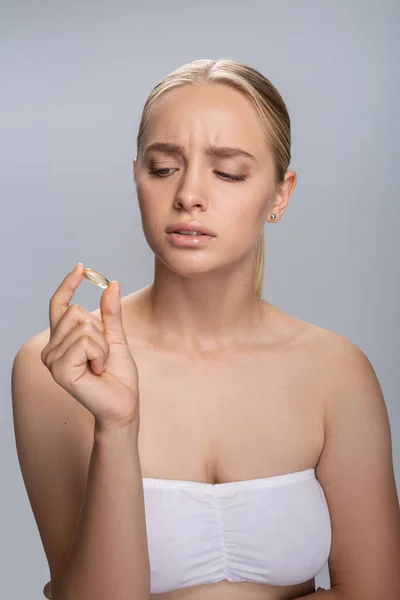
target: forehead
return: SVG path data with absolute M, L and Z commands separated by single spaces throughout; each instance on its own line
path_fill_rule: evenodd
M 219 84 L 209 84 L 202 86 L 185 86 L 167 91 L 157 100 L 151 111 L 145 136 L 145 147 L 155 142 L 175 142 L 183 146 L 212 144 L 226 146 L 240 147 L 254 155 L 260 160 L 264 160 L 269 152 L 266 142 L 265 135 L 261 130 L 259 117 L 253 104 L 244 94 L 225 85 Z

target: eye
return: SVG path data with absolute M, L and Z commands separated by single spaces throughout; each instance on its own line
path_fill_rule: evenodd
M 246 176 L 240 175 L 233 175 L 217 171 L 215 172 L 220 175 L 233 181 L 244 181 L 246 178 Z M 162 169 L 153 170 L 155 169 L 149 170 L 149 174 L 161 177 L 162 177 L 169 174 L 167 173 L 162 173 L 163 171 L 167 171 L 174 170 L 171 168 L 166 168 Z
M 217 171 L 217 173 L 230 179 L 234 181 L 244 181 L 246 178 L 246 176 L 240 175 L 232 175 Z
M 161 175 L 161 171 L 167 171 L 172 169 L 170 168 L 163 168 L 165 169 L 161 169 L 155 170 L 153 169 L 149 171 L 149 174 L 154 175 L 161 177 L 164 175 Z

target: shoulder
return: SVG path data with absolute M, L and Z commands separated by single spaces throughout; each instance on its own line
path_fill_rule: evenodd
M 377 397 L 381 397 L 378 379 L 370 360 L 365 352 L 355 343 L 345 336 L 333 331 L 313 326 L 310 330 L 309 338 L 310 342 L 309 347 L 312 351 L 316 366 L 322 375 L 326 392 L 327 404 L 327 416 L 332 415 L 334 410 L 340 410 L 340 405 L 352 398 L 354 403 L 356 397 L 360 397 L 361 390 Z
M 310 326 L 306 337 L 307 341 L 305 347 L 311 358 L 315 375 L 321 385 L 325 404 L 325 420 L 326 432 L 335 415 L 339 410 L 348 410 L 350 405 L 361 407 L 362 403 L 372 402 L 384 404 L 380 386 L 376 373 L 367 355 L 358 345 L 342 334 L 320 327 Z
M 354 343 L 349 339 L 342 335 L 334 331 L 298 318 L 272 305 L 268 305 L 268 309 L 273 315 L 274 328 L 279 334 L 284 339 L 293 347 L 297 348 L 319 362 L 321 367 L 325 364 L 331 369 L 336 367 L 341 368 L 344 360 L 345 365 L 348 359 L 363 361 L 368 360 L 363 351 Z M 268 329 L 268 318 L 266 318 L 266 329 Z
M 376 397 L 380 397 L 380 390 L 377 377 L 368 356 L 358 345 L 343 335 L 328 329 L 297 318 L 277 309 L 277 318 L 281 322 L 280 329 L 285 332 L 286 345 L 288 349 L 294 352 L 311 384 L 316 384 L 324 403 L 326 420 L 333 416 L 335 410 L 339 410 L 347 402 L 356 402 L 356 397 L 360 398 L 361 390 L 371 392 Z
M 322 373 L 326 367 L 326 376 L 331 378 L 333 383 L 337 380 L 338 370 L 342 373 L 346 372 L 351 373 L 355 367 L 370 370 L 371 364 L 364 351 L 348 338 L 343 335 L 336 332 L 300 319 L 278 309 L 274 309 L 282 323 L 286 323 L 287 331 L 292 332 L 288 339 L 291 339 L 293 345 L 308 356 L 313 359 L 313 366 L 319 368 Z

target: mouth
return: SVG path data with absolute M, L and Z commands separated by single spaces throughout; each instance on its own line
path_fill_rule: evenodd
M 211 241 L 216 239 L 216 237 L 196 232 L 192 233 L 187 233 L 171 232 L 167 234 L 172 244 L 179 247 L 198 247 L 208 243 Z
M 180 235 L 200 236 L 206 235 L 205 233 L 199 232 L 184 232 L 186 233 L 179 231 L 170 232 L 170 233 Z
M 201 223 L 197 221 L 187 222 L 183 221 L 181 222 L 177 222 L 167 227 L 166 232 L 181 235 L 202 235 L 210 237 L 215 237 L 215 233 L 206 226 Z

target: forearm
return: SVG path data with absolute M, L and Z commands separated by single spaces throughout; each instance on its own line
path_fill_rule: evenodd
M 138 452 L 137 431 L 134 427 L 127 426 L 119 429 L 99 431 L 96 427 L 85 493 L 80 519 L 75 536 L 61 574 L 52 591 L 52 600 L 148 600 L 150 596 L 150 570 L 146 530 L 142 476 Z

